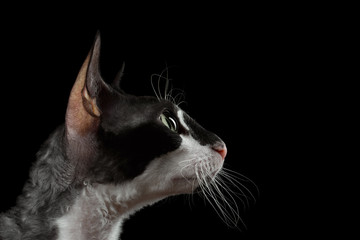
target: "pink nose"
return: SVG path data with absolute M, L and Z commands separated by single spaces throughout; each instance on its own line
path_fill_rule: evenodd
M 226 159 L 225 158 L 227 154 L 227 149 L 225 144 L 222 145 L 218 147 L 217 145 L 217 147 L 213 147 L 213 149 L 221 155 L 222 159 Z

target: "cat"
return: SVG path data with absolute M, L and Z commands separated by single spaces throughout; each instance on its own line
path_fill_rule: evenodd
M 70 94 L 64 124 L 58 127 L 43 145 L 37 155 L 37 160 L 32 167 L 29 179 L 26 183 L 15 207 L 0 215 L 0 240 L 31 239 L 64 240 L 101 239 L 112 240 L 119 239 L 123 222 L 132 214 L 143 207 L 154 203 L 169 196 L 184 194 L 191 194 L 201 188 L 206 193 L 212 193 L 211 186 L 216 183 L 222 169 L 227 152 L 226 144 L 216 135 L 206 130 L 168 98 L 158 93 L 156 97 L 144 96 L 140 97 L 128 94 L 121 89 L 120 84 L 123 68 L 112 84 L 107 84 L 101 77 L 99 67 L 101 38 L 98 32 L 94 43 L 79 72 Z M 230 213 L 220 206 L 219 214 L 228 219 L 229 215 L 236 216 L 237 207 L 230 206 Z M 236 178 L 228 178 L 231 183 L 236 184 Z M 206 198 L 213 199 L 213 194 L 205 194 Z M 217 200 L 214 204 L 219 205 Z

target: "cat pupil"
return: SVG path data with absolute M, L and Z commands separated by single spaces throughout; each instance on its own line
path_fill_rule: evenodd
M 160 119 L 163 124 L 171 130 L 175 132 L 177 132 L 178 129 L 176 120 L 172 117 L 170 113 L 166 111 L 167 112 L 163 112 L 160 116 Z

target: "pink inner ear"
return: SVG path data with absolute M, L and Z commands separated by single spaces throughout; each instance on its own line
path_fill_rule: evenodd
M 100 117 L 100 111 L 96 103 L 96 98 L 94 98 L 92 99 L 89 95 L 86 87 L 84 87 L 82 93 L 83 97 L 83 102 L 84 106 L 88 113 L 94 116 L 95 117 Z
M 87 72 L 88 67 L 91 56 L 91 52 L 90 52 L 83 64 L 80 70 L 74 85 L 71 91 L 70 95 L 67 109 L 66 114 L 66 128 L 69 133 L 80 135 L 85 135 L 97 129 L 99 120 L 95 115 L 100 114 L 94 100 L 86 93 L 89 98 L 83 97 L 83 90 L 85 85 Z M 91 112 L 95 111 L 94 116 L 88 112 L 85 108 L 83 99 L 90 99 L 90 102 L 95 104 L 90 104 Z M 92 107 L 96 106 L 96 108 Z

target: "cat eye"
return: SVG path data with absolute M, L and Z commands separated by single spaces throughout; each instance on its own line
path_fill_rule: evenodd
M 177 122 L 170 112 L 166 111 L 164 111 L 160 116 L 159 118 L 162 123 L 168 128 L 173 131 L 176 132 L 178 131 L 178 126 Z

